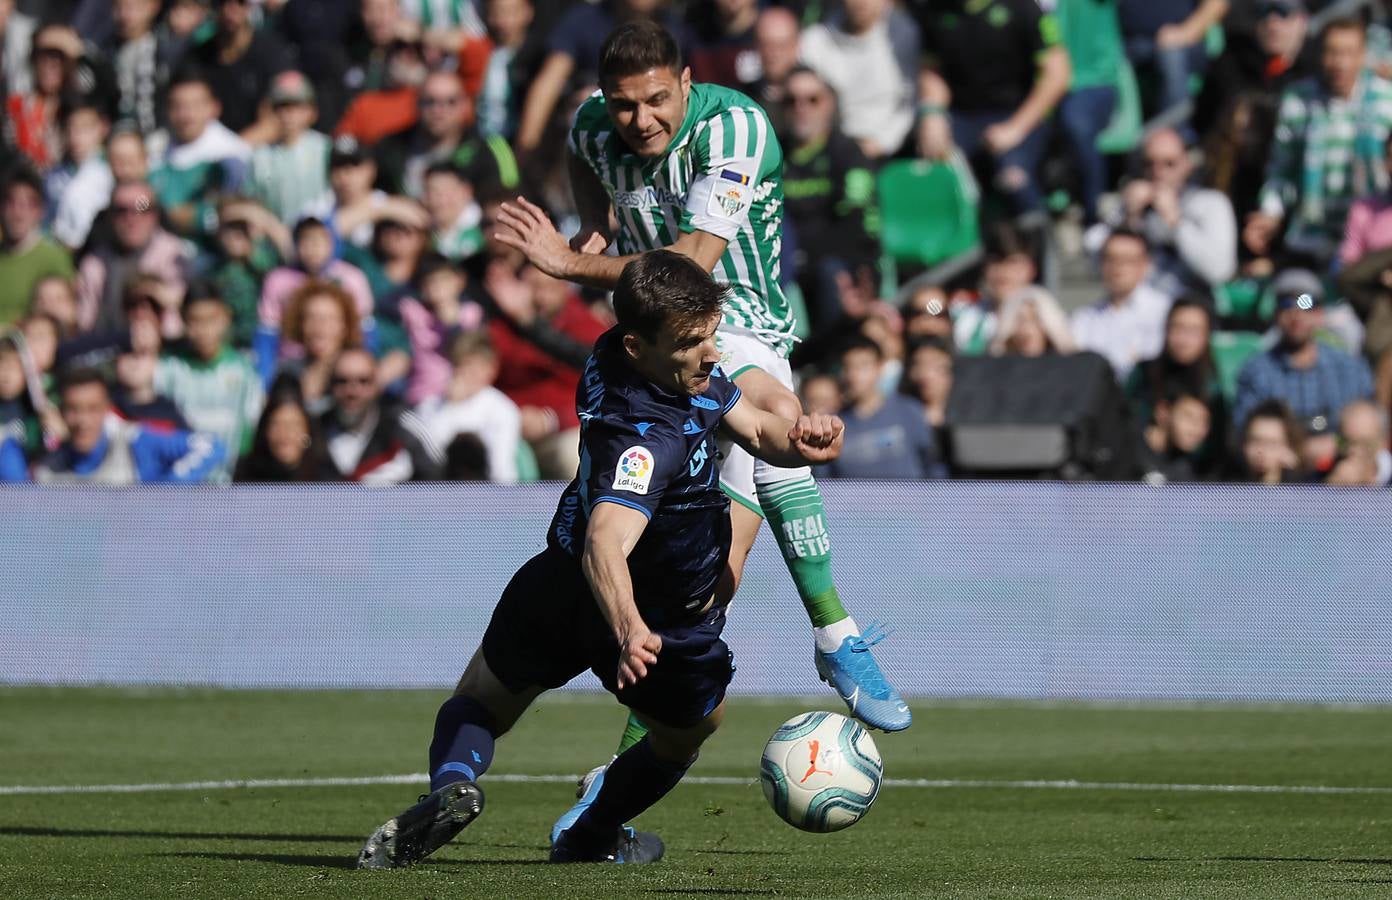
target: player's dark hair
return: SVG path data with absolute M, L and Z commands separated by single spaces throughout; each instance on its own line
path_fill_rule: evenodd
M 613 306 L 620 328 L 653 343 L 664 325 L 679 331 L 686 331 L 706 323 L 719 312 L 728 294 L 728 288 L 715 282 L 707 272 L 687 256 L 668 250 L 655 250 L 642 255 L 625 266 L 613 294 Z
M 676 73 L 680 73 L 683 63 L 680 47 L 671 33 L 653 20 L 642 19 L 624 23 L 612 31 L 601 48 L 598 71 L 601 88 L 615 78 L 642 73 L 655 68 L 667 68 Z
M 100 371 L 94 368 L 85 366 L 79 366 L 64 369 L 60 372 L 57 379 L 57 393 L 61 396 L 73 388 L 96 384 L 102 386 L 109 395 L 110 391 L 108 383 Z

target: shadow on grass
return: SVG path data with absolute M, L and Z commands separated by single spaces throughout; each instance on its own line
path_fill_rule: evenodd
M 1370 865 L 1392 865 L 1392 858 L 1360 858 L 1281 856 L 1232 855 L 1212 857 L 1163 857 L 1155 856 L 1133 857 L 1133 861 L 1144 862 L 1287 862 L 1304 863 L 1324 863 Z
M 770 889 L 735 888 L 694 887 L 689 888 L 656 888 L 645 890 L 644 894 L 669 895 L 744 896 L 778 896 L 778 891 Z
M 356 856 L 296 854 L 267 854 L 253 853 L 184 851 L 149 855 L 170 858 L 183 858 L 240 861 L 245 862 L 266 862 L 284 865 L 324 868 L 356 869 Z M 419 864 L 423 867 L 439 866 L 524 865 L 540 865 L 547 864 L 545 859 L 442 859 L 434 858 Z
M 253 832 L 243 833 L 145 830 L 87 829 L 57 828 L 29 826 L 0 826 L 0 837 L 9 836 L 72 838 L 145 838 L 222 841 L 253 841 L 303 843 L 345 843 L 361 845 L 366 834 L 260 833 Z M 549 847 L 539 844 L 468 842 L 468 846 L 545 852 Z

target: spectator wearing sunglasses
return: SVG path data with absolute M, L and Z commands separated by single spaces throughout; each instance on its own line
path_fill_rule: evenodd
M 330 456 L 337 470 L 345 480 L 371 485 L 394 484 L 410 480 L 432 480 L 438 478 L 445 458 L 422 419 L 409 409 L 383 400 L 378 381 L 377 362 L 367 350 L 345 350 L 335 362 L 330 383 L 333 403 L 322 421 Z
M 182 242 L 160 226 L 160 209 L 153 190 L 147 182 L 117 184 L 111 195 L 111 236 L 96 239 L 78 265 L 79 323 L 82 330 L 109 331 L 123 324 L 122 300 L 128 281 L 137 276 L 148 275 L 156 276 L 151 290 L 161 307 L 162 331 L 167 338 L 182 335 L 180 308 L 185 287 L 184 248 Z

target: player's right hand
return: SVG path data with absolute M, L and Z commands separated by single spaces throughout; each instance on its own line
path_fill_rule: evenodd
M 617 677 L 617 684 L 620 689 L 632 686 L 648 674 L 648 669 L 655 664 L 663 642 L 660 636 L 648 630 L 646 626 L 639 623 L 629 630 L 628 634 L 620 636 L 620 656 Z
M 844 423 L 839 417 L 831 415 L 815 414 L 801 416 L 789 432 L 789 440 L 808 464 L 819 464 L 832 461 L 839 457 L 844 440 Z

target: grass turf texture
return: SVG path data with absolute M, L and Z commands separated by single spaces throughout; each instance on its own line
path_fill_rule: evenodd
M 458 840 L 415 869 L 363 873 L 349 868 L 367 832 L 415 799 L 418 786 L 289 787 L 124 794 L 0 795 L 0 897 L 505 897 L 509 898 L 777 896 L 794 897 L 1357 897 L 1392 891 L 1392 794 L 1245 794 L 1154 791 L 887 787 L 864 822 L 834 836 L 804 835 L 775 819 L 754 780 L 764 739 L 786 718 L 819 702 L 737 700 L 692 775 L 749 777 L 748 785 L 683 785 L 639 822 L 667 839 L 668 858 L 651 867 L 543 866 L 548 825 L 571 802 L 572 785 L 484 782 L 488 808 Z M 0 689 L 0 785 L 96 784 L 379 775 L 420 772 L 439 694 L 415 692 L 265 692 Z M 1392 786 L 1392 719 L 1385 710 L 1275 707 L 1155 708 L 1012 704 L 918 704 L 910 733 L 876 736 L 890 778 L 1049 780 L 1162 783 Z M 624 717 L 611 700 L 581 696 L 543 700 L 500 745 L 494 773 L 560 774 L 581 771 L 610 754 Z

